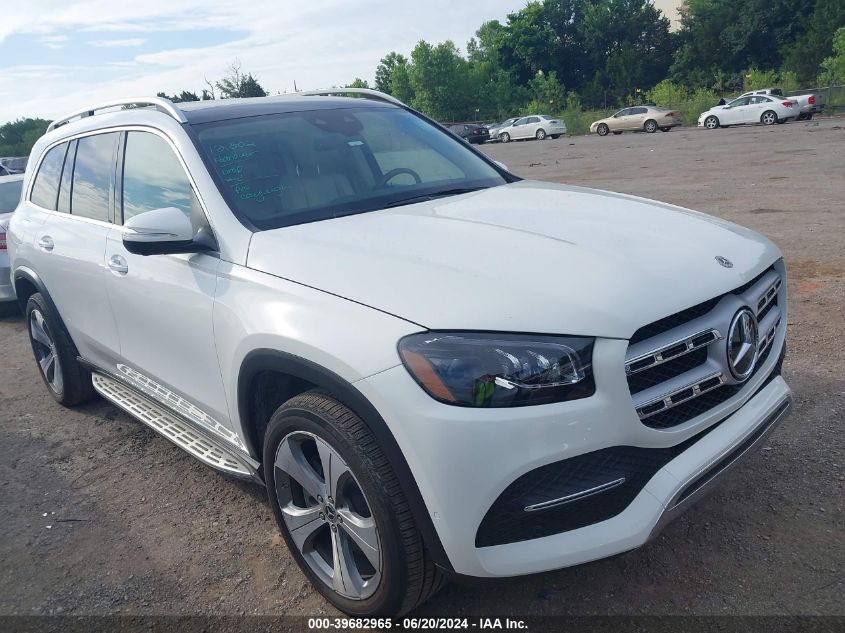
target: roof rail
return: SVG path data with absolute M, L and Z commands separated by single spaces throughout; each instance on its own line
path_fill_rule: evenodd
M 354 95 L 358 95 L 366 99 L 386 102 L 403 107 L 409 107 L 403 102 L 388 94 L 376 90 L 364 88 L 334 88 L 333 89 L 306 91 L 294 93 L 303 96 L 331 96 Z
M 78 117 L 80 119 L 95 115 L 97 111 L 115 107 L 132 105 L 137 106 L 151 106 L 158 110 L 170 116 L 181 123 L 186 123 L 187 120 L 182 111 L 175 106 L 169 99 L 158 97 L 143 97 L 139 98 L 130 98 L 115 100 L 98 104 L 66 115 L 52 122 L 47 129 L 47 133 L 65 124 Z

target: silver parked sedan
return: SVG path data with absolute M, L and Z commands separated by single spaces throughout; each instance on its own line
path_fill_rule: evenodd
M 23 173 L 9 176 L 0 176 L 0 314 L 13 310 L 16 297 L 10 278 L 10 267 L 7 249 L 6 230 L 13 211 L 20 201 L 23 178 Z
M 535 138 L 533 139 L 542 140 L 548 137 L 555 139 L 568 132 L 564 121 L 547 115 L 530 115 L 516 120 L 511 125 L 500 130 L 498 136 L 502 143 L 506 143 L 511 140 L 528 139 Z

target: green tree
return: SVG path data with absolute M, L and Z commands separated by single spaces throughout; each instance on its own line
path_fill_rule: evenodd
M 200 97 L 194 92 L 188 91 L 183 90 L 181 93 L 170 96 L 163 92 L 158 92 L 156 96 L 166 98 L 175 103 L 185 102 L 200 101 Z
M 783 62 L 783 51 L 789 49 L 805 25 L 802 16 L 811 14 L 820 0 L 688 0 L 681 6 L 681 27 L 678 34 L 680 45 L 671 71 L 673 79 L 695 85 L 710 85 L 717 72 L 736 74 L 753 67 L 764 70 L 779 69 Z
M 420 40 L 411 55 L 411 64 L 408 68 L 408 75 L 413 94 L 412 105 L 440 120 L 449 121 L 476 118 L 469 62 L 461 56 L 453 42 L 448 41 L 435 45 Z
M 797 74 L 798 81 L 805 86 L 815 80 L 823 61 L 834 51 L 834 33 L 845 25 L 845 3 L 841 0 L 817 0 L 814 10 L 808 16 L 799 16 L 798 25 L 802 32 L 797 37 L 794 42 L 787 43 L 783 48 L 784 66 Z
M 375 89 L 382 92 L 390 93 L 392 88 L 393 75 L 394 71 L 397 67 L 407 67 L 407 59 L 402 55 L 394 51 L 386 55 L 380 62 L 375 71 Z
M 24 156 L 28 155 L 36 141 L 45 133 L 50 121 L 38 118 L 22 118 L 3 124 L 0 128 L 0 156 Z
M 235 60 L 229 68 L 229 74 L 215 83 L 216 88 L 220 91 L 220 98 L 232 98 L 263 97 L 268 95 L 251 73 L 245 74 L 241 72 L 241 64 L 239 60 Z
M 845 26 L 837 30 L 833 37 L 832 47 L 833 49 L 833 55 L 823 60 L 822 65 L 822 75 L 820 78 L 823 83 L 845 83 Z
M 369 87 L 368 82 L 360 78 L 355 78 L 351 83 L 345 86 L 347 88 L 361 88 L 368 89 Z

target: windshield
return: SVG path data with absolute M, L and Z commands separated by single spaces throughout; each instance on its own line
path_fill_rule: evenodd
M 24 180 L 20 179 L 15 181 L 0 183 L 0 213 L 7 213 L 15 210 L 20 200 L 23 181 Z
M 360 107 L 287 113 L 220 121 L 196 126 L 199 147 L 222 193 L 234 212 L 260 230 L 276 228 L 369 211 L 503 184 L 507 181 L 497 170 L 455 138 L 402 108 Z

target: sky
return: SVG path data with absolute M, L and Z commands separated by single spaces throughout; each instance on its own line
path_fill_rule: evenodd
M 450 39 L 464 51 L 468 39 L 484 21 L 504 18 L 525 5 L 525 0 L 478 0 L 474 2 L 447 0 L 410 1 L 406 0 L 254 0 L 242 3 L 229 0 L 20 0 L 3 4 L 0 26 L 0 123 L 22 117 L 53 118 L 82 107 L 117 98 L 155 95 L 160 90 L 172 95 L 186 89 L 200 94 L 206 77 L 212 82 L 222 77 L 236 58 L 244 71 L 251 72 L 271 94 L 298 90 L 341 86 L 360 76 L 372 83 L 376 65 L 386 53 L 395 50 L 407 55 L 421 38 L 434 43 Z M 674 11 L 680 0 L 656 0 L 658 8 Z

